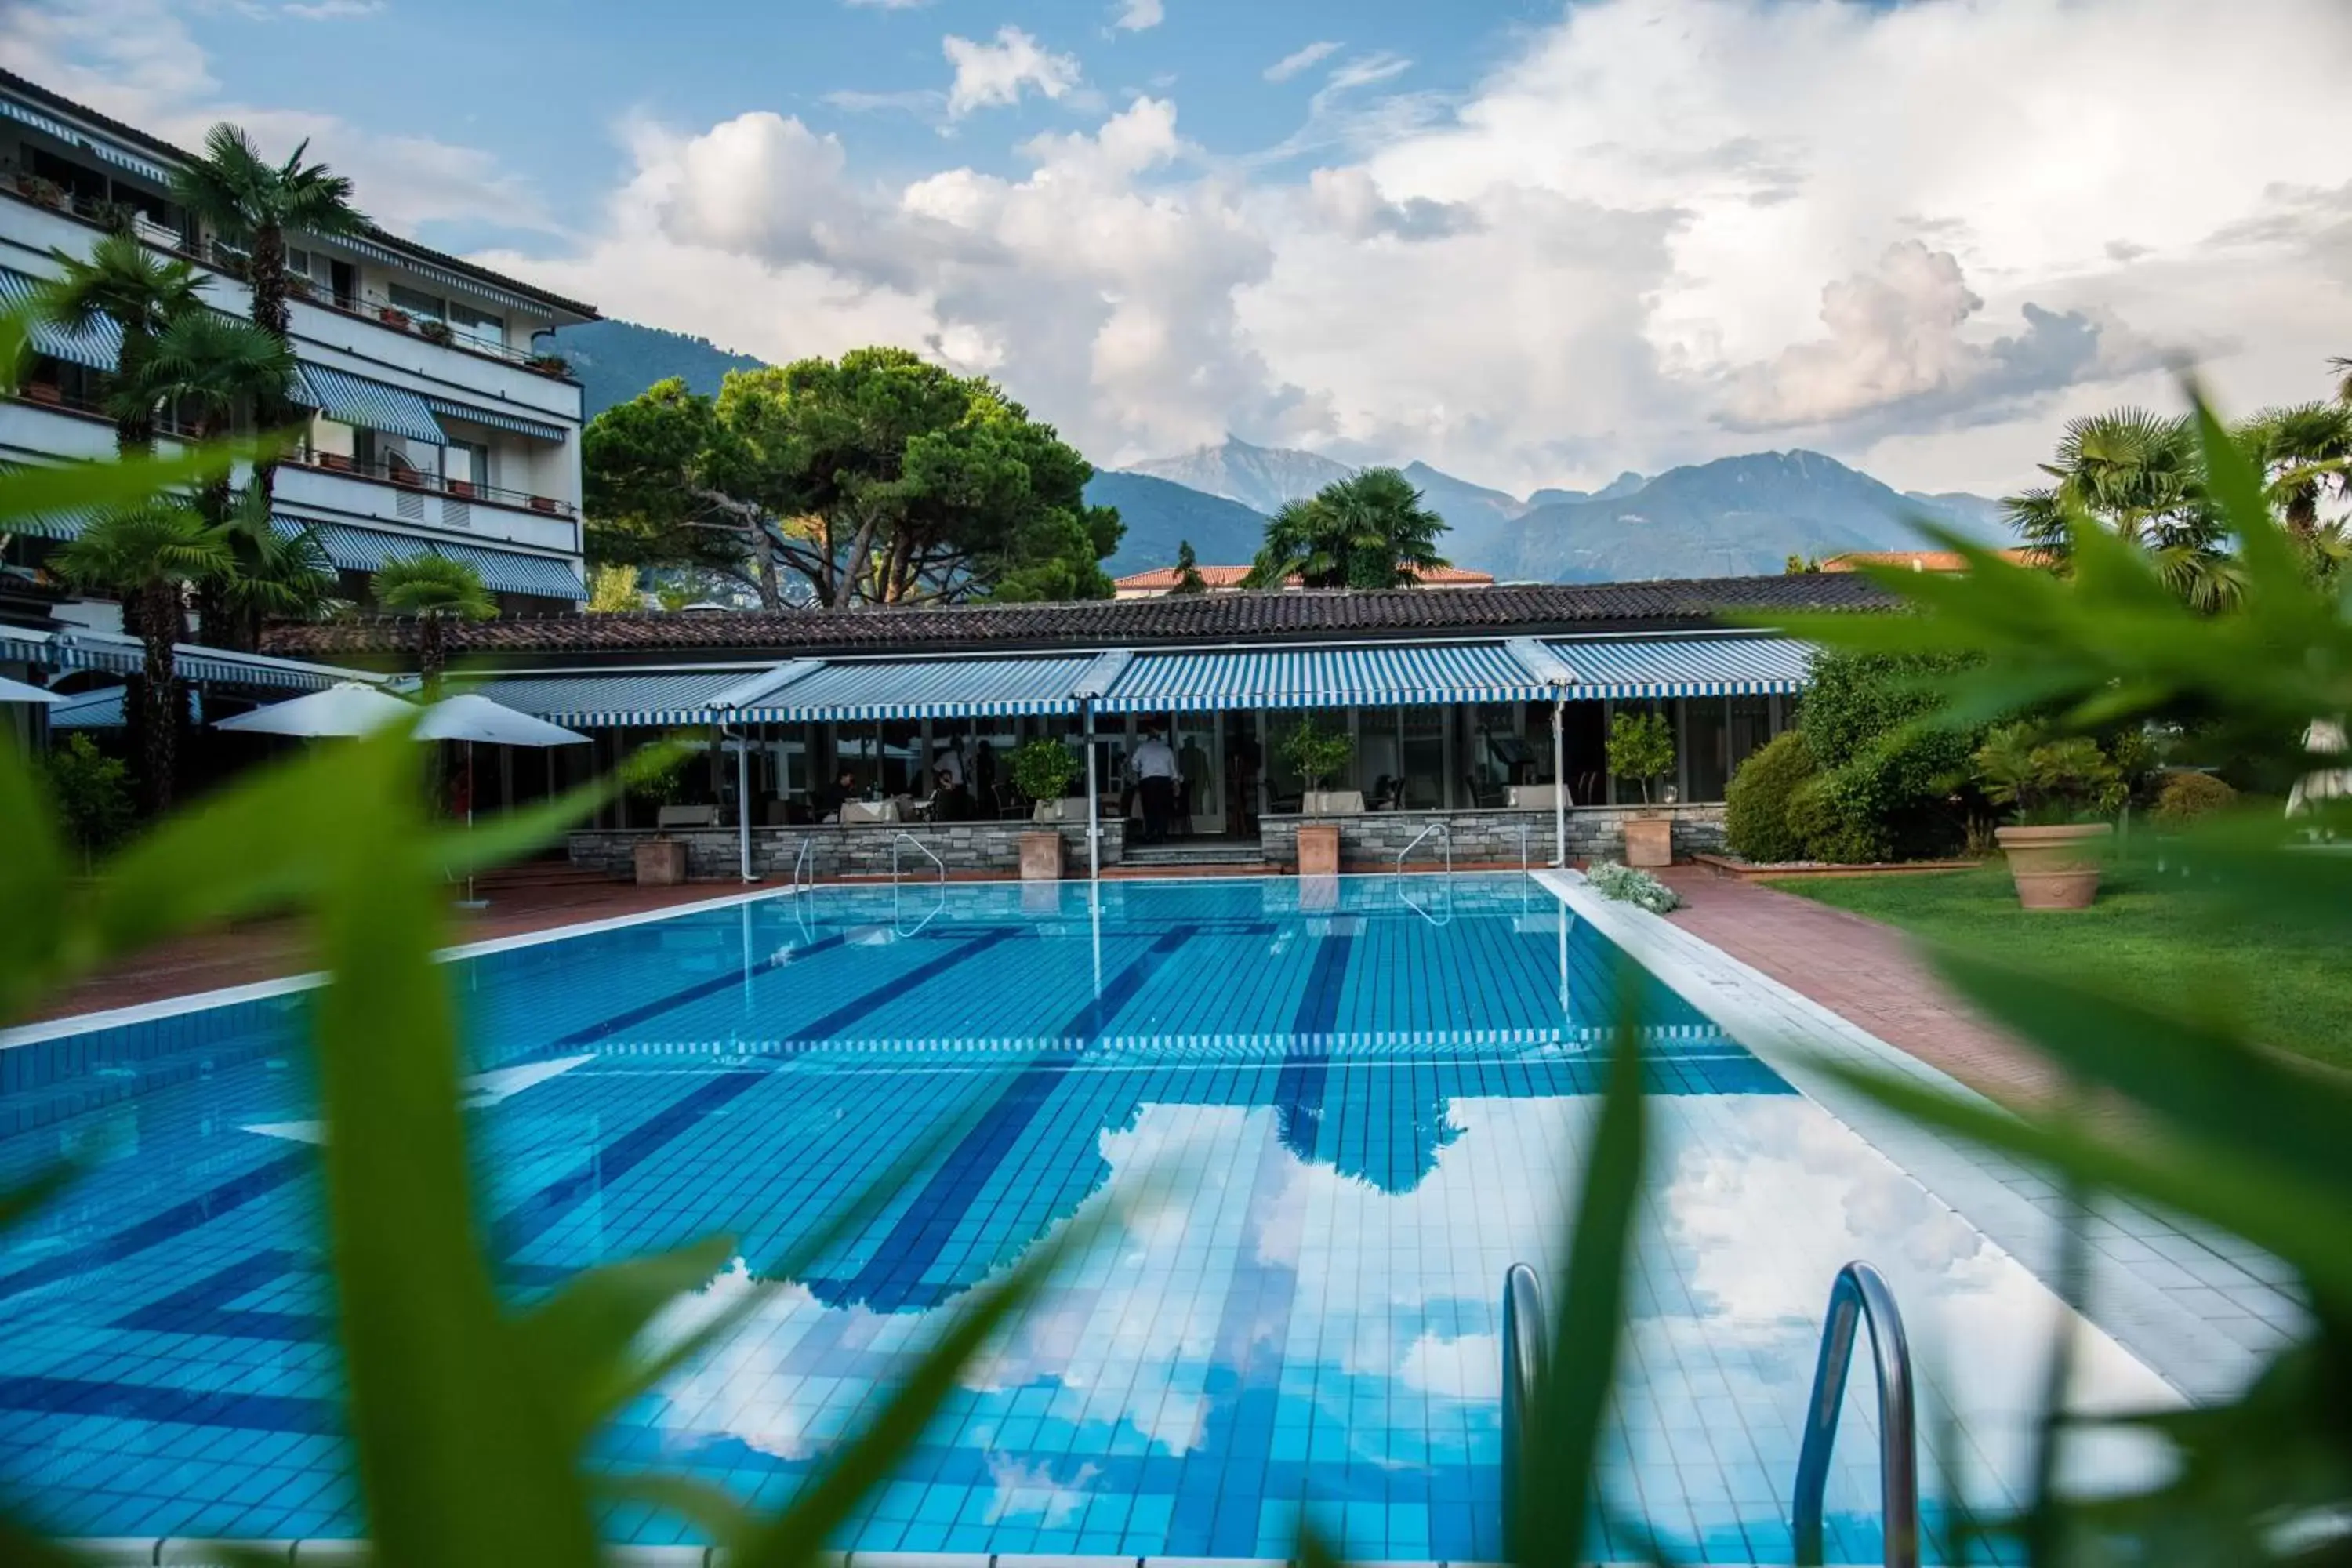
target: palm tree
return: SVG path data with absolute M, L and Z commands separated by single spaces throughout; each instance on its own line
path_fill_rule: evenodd
M 2231 601 L 2238 592 L 2239 576 L 2227 551 L 2228 531 L 2207 493 L 2198 437 L 2192 420 L 2129 407 L 2069 421 L 2053 462 L 2040 466 L 2055 482 L 2004 499 L 2007 520 L 2028 546 L 2061 567 L 2070 557 L 2073 529 L 2101 525 L 2148 551 L 2162 575 L 2186 601 L 2210 608 Z
M 425 691 L 428 699 L 437 694 L 445 664 L 444 626 L 448 620 L 481 621 L 497 616 L 497 605 L 473 568 L 464 563 L 432 555 L 420 555 L 389 562 L 375 573 L 372 584 L 375 598 L 387 609 L 415 616 L 419 623 L 418 657 Z
M 286 241 L 289 231 L 329 237 L 359 234 L 369 227 L 367 218 L 350 205 L 352 183 L 321 163 L 304 164 L 306 140 L 280 164 L 269 164 L 246 131 L 226 122 L 215 124 L 205 135 L 204 156 L 173 172 L 173 195 L 223 239 L 247 249 L 253 323 L 283 343 L 288 340 L 290 321 L 286 274 Z M 289 411 L 282 393 L 257 409 L 259 421 L 269 428 L 286 423 Z M 257 464 L 256 477 L 266 498 L 272 489 L 273 464 Z
M 1309 500 L 1286 503 L 1267 523 L 1264 543 L 1245 581 L 1250 587 L 1276 587 L 1295 574 L 1308 587 L 1385 588 L 1412 585 L 1419 573 L 1450 564 L 1435 552 L 1436 537 L 1449 527 L 1442 516 L 1422 505 L 1422 495 L 1394 468 L 1371 468 L 1330 484 Z
M 151 814 L 169 809 L 175 792 L 178 727 L 185 715 L 175 665 L 175 645 L 185 638 L 185 590 L 226 570 L 230 556 L 219 531 L 184 501 L 163 500 L 96 520 L 52 558 L 56 569 L 71 582 L 113 593 L 122 601 L 125 624 L 144 644 L 144 668 L 125 706 L 134 753 L 141 758 L 141 802 Z
M 261 630 L 268 620 L 308 621 L 320 618 L 334 604 L 335 571 L 315 527 L 306 526 L 289 534 L 278 531 L 266 497 L 250 482 L 238 494 L 219 531 L 231 556 L 229 569 L 197 589 L 206 640 L 217 646 L 252 651 L 258 649 Z
M 99 238 L 85 259 L 57 249 L 49 253 L 59 272 L 39 293 L 37 308 L 46 319 L 71 330 L 83 331 L 109 318 L 122 331 L 115 374 L 118 384 L 136 379 L 152 345 L 175 319 L 202 310 L 198 273 L 187 261 L 159 257 L 130 232 L 117 231 Z M 133 453 L 150 449 L 153 436 L 153 402 L 143 405 L 120 404 L 113 407 L 118 449 Z
M 2352 467 L 2352 403 L 2332 400 L 2267 410 L 2252 417 L 2236 432 L 2241 445 L 2261 467 L 2268 482 L 2269 499 L 2294 534 L 2308 545 L 2320 530 L 2319 508 L 2323 493 L 2331 491 L 2340 496 L 2347 492 L 2347 468 Z

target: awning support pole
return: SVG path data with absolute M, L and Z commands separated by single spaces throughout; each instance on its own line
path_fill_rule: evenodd
M 1083 706 L 1081 711 L 1087 763 L 1087 843 L 1090 883 L 1097 881 L 1099 875 L 1099 797 L 1094 716 L 1090 703 Z
M 747 885 L 752 882 L 750 803 L 748 788 L 748 736 L 740 733 L 735 735 L 738 762 L 739 868 L 740 880 Z
M 1556 853 L 1552 865 L 1563 868 L 1567 866 L 1566 812 L 1569 796 L 1569 787 L 1564 764 L 1564 707 L 1566 699 L 1563 692 L 1556 694 L 1552 710 L 1551 725 L 1555 782 L 1554 802 Z

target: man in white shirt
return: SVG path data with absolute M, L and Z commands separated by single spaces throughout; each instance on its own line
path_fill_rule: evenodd
M 1144 842 L 1161 843 L 1168 836 L 1180 766 L 1178 759 L 1156 725 L 1148 725 L 1131 760 L 1139 779 L 1144 822 Z

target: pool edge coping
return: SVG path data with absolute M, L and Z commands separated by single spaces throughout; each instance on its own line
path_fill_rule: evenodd
M 2071 1205 L 2057 1183 L 2020 1162 L 1911 1122 L 1836 1080 L 1822 1069 L 1835 1057 L 1856 1058 L 2007 1116 L 2014 1113 L 1948 1074 L 1663 917 L 1599 896 L 1580 873 L 1546 868 L 1531 874 L 1571 912 L 1617 944 L 1661 983 L 1702 1014 L 2055 1293 L 2058 1227 Z M 2082 1317 L 2192 1404 L 2233 1397 L 2262 1366 L 2262 1352 L 2237 1341 L 2109 1249 L 2121 1238 L 2141 1243 L 2151 1235 L 2175 1237 L 2210 1250 L 2213 1238 L 2145 1208 L 2111 1200 L 2094 1216 L 2088 1235 L 2096 1281 Z M 2230 1260 L 2249 1286 L 2269 1292 L 2284 1317 L 2301 1314 L 2301 1304 L 2285 1289 L 2250 1272 L 2251 1249 L 2244 1255 Z
M 69 1036 L 137 1025 L 182 1015 L 320 988 L 329 978 L 324 971 L 313 971 L 185 994 L 141 1004 L 76 1013 L 0 1030 L 0 1051 Z M 768 900 L 793 897 L 795 889 L 786 886 L 760 888 L 701 899 L 660 909 L 605 917 L 439 948 L 433 954 L 434 963 L 455 962 Z

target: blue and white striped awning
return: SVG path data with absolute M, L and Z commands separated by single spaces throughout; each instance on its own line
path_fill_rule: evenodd
M 169 175 L 160 164 L 107 141 L 86 134 L 29 105 L 0 96 L 0 115 L 40 131 L 69 145 L 82 147 L 102 160 L 139 174 L 158 184 L 169 184 Z
M 572 728 L 665 728 L 711 723 L 710 699 L 730 687 L 741 684 L 750 671 L 736 669 L 650 670 L 509 676 L 487 681 L 475 689 L 502 705 Z
M 561 443 L 568 437 L 564 426 L 514 413 L 488 408 L 428 394 L 424 395 L 425 403 L 435 416 L 456 418 L 506 430 L 543 441 Z
M 733 712 L 745 722 L 833 721 L 1076 714 L 1079 708 L 1076 691 L 1099 656 L 1083 655 L 814 662 Z
M 110 686 L 68 696 L 47 710 L 48 723 L 52 731 L 92 730 L 121 728 L 126 723 L 124 707 L 126 687 Z
M 365 427 L 438 446 L 448 442 L 425 398 L 414 392 L 332 368 L 307 364 L 298 366 L 293 398 L 341 423 Z
M 565 560 L 437 540 L 432 545 L 438 554 L 471 565 L 490 591 L 581 601 L 587 597 L 586 590 L 575 568 Z
M 1555 640 L 1546 644 L 1576 678 L 1569 694 L 1573 699 L 1639 700 L 1735 695 L 1790 694 L 1802 691 L 1807 684 L 1809 645 L 1780 637 L 1711 636 L 1682 638 Z
M 118 366 L 123 338 L 120 325 L 110 317 L 98 315 L 78 330 L 38 319 L 27 323 L 33 349 L 37 353 L 111 374 Z M 0 306 L 15 309 L 32 303 L 42 286 L 40 279 L 9 268 L 0 268 Z
M 181 643 L 175 647 L 174 671 L 183 682 L 212 682 L 232 686 L 317 690 L 344 681 L 381 682 L 383 676 L 347 668 Z M 144 647 L 138 639 L 121 634 L 71 627 L 53 632 L 29 628 L 0 630 L 0 660 L 21 661 L 57 671 L 94 670 L 126 676 L 141 675 L 145 667 Z
M 1356 706 L 1414 706 L 1531 700 L 1550 697 L 1553 688 L 1500 644 L 1474 644 L 1182 651 L 1139 651 L 1096 708 L 1105 713 L 1298 709 Z
M 372 574 L 394 561 L 435 554 L 470 564 L 491 591 L 582 601 L 586 590 L 569 562 L 559 558 L 532 555 L 479 545 L 277 514 L 272 519 L 275 531 L 289 538 L 306 526 L 313 528 L 331 564 L 338 570 Z

